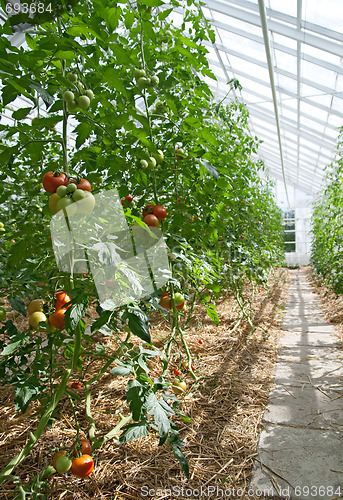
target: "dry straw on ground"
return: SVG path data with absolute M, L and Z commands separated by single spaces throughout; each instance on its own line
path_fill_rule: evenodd
M 181 438 L 185 443 L 184 452 L 188 459 L 190 468 L 190 481 L 186 480 L 168 444 L 158 448 L 158 437 L 150 436 L 118 447 L 114 441 L 109 441 L 94 454 L 95 472 L 85 480 L 76 479 L 70 473 L 63 475 L 56 474 L 50 484 L 52 489 L 49 498 L 54 500 L 89 499 L 152 499 L 197 498 L 189 495 L 190 491 L 210 486 L 228 490 L 240 488 L 244 491 L 248 488 L 261 427 L 261 419 L 272 383 L 283 311 L 288 292 L 288 272 L 278 268 L 266 287 L 256 290 L 251 306 L 255 316 L 254 322 L 257 328 L 253 336 L 248 324 L 243 320 L 233 332 L 239 314 L 233 298 L 229 293 L 218 302 L 220 325 L 216 328 L 201 305 L 196 307 L 194 316 L 187 331 L 187 341 L 195 357 L 194 363 L 199 380 L 195 384 L 187 374 L 188 392 L 182 399 L 181 410 L 192 419 L 191 424 L 178 420 Z M 60 404 L 60 416 L 45 433 L 31 453 L 15 471 L 23 481 L 29 480 L 50 463 L 55 448 L 72 444 L 75 433 L 72 413 L 67 397 Z M 33 409 L 24 415 L 15 414 L 10 388 L 1 387 L 0 432 L 0 464 L 1 468 L 22 448 L 37 423 L 32 417 Z M 126 380 L 107 373 L 92 389 L 92 410 L 99 434 L 105 434 L 118 422 L 117 411 L 119 407 L 125 413 L 124 393 Z M 161 346 L 171 326 L 158 314 L 152 320 L 152 339 L 156 345 Z M 0 500 L 13 499 L 13 484 L 9 480 L 0 486 Z M 88 425 L 83 416 L 84 404 L 76 403 L 79 423 L 85 431 Z M 248 299 L 252 297 L 252 290 L 247 285 L 246 294 Z M 213 494 L 205 498 L 217 498 L 217 494 Z

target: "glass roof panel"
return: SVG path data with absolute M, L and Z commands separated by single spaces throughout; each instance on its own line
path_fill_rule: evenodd
M 296 17 L 297 13 L 297 0 L 287 0 L 287 3 L 283 0 L 269 0 L 269 5 L 271 9 L 282 12 L 282 13 Z
M 315 24 L 320 25 L 335 31 L 340 32 L 342 31 L 342 22 L 341 18 L 336 14 L 341 11 L 342 5 L 341 0 L 332 0 L 325 2 L 325 8 L 323 8 L 323 0 L 308 0 L 303 3 L 303 10 L 302 15 L 304 20 Z

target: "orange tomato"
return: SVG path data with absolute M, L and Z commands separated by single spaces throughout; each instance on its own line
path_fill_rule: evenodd
M 65 314 L 66 310 L 64 309 L 59 309 L 49 316 L 48 321 L 50 325 L 58 329 L 63 329 L 65 326 Z

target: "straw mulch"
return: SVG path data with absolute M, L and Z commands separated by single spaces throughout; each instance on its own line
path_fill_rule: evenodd
M 343 344 L 343 295 L 338 295 L 326 286 L 320 278 L 313 272 L 313 268 L 309 267 L 307 269 L 307 276 L 309 281 L 313 287 L 313 291 L 320 296 L 322 304 L 322 309 L 325 319 L 334 325 L 335 333 Z
M 185 442 L 184 452 L 189 461 L 190 477 L 188 482 L 168 444 L 158 448 L 158 437 L 150 436 L 118 447 L 113 439 L 94 454 L 95 470 L 86 480 L 80 480 L 68 473 L 64 475 L 56 474 L 50 482 L 51 490 L 48 499 L 124 499 L 218 498 L 217 493 L 203 495 L 190 492 L 209 487 L 227 490 L 240 488 L 241 498 L 245 498 L 244 493 L 248 488 L 261 427 L 261 419 L 272 383 L 283 312 L 288 293 L 288 271 L 278 268 L 267 286 L 256 292 L 251 307 L 255 314 L 256 330 L 252 337 L 249 325 L 243 320 L 233 332 L 238 316 L 238 311 L 232 296 L 228 294 L 217 302 L 220 324 L 217 328 L 207 316 L 203 306 L 197 306 L 187 334 L 187 341 L 194 355 L 194 363 L 199 380 L 195 382 L 184 372 L 188 387 L 186 396 L 182 397 L 181 410 L 193 420 L 190 424 L 178 419 L 181 439 Z M 23 482 L 28 481 L 50 463 L 55 449 L 71 444 L 76 433 L 69 401 L 66 397 L 60 404 L 59 416 L 45 432 L 31 453 L 15 471 Z M 10 388 L 2 387 L 0 394 L 2 405 L 0 411 L 0 463 L 1 469 L 21 449 L 38 422 L 32 417 L 33 407 L 24 415 L 15 414 Z M 100 435 L 106 434 L 118 421 L 116 413 L 118 408 L 125 414 L 124 392 L 127 380 L 107 373 L 92 389 L 92 412 Z M 170 324 L 157 313 L 152 319 L 152 338 L 159 347 L 170 330 Z M 8 481 L 0 486 L 1 500 L 13 499 L 13 483 Z M 83 416 L 84 404 L 76 403 L 79 424 L 86 431 L 87 424 Z M 251 289 L 247 285 L 246 296 L 251 298 Z M 111 339 L 101 337 L 101 341 L 110 344 Z M 79 393 L 82 399 L 85 393 L 80 389 Z

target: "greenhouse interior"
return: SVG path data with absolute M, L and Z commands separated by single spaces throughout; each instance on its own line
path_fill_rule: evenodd
M 343 222 L 343 9 L 338 0 L 125 0 L 0 0 L 1 49 L 0 192 L 0 500 L 140 499 L 234 499 L 335 500 L 343 497 L 342 427 L 343 423 Z

